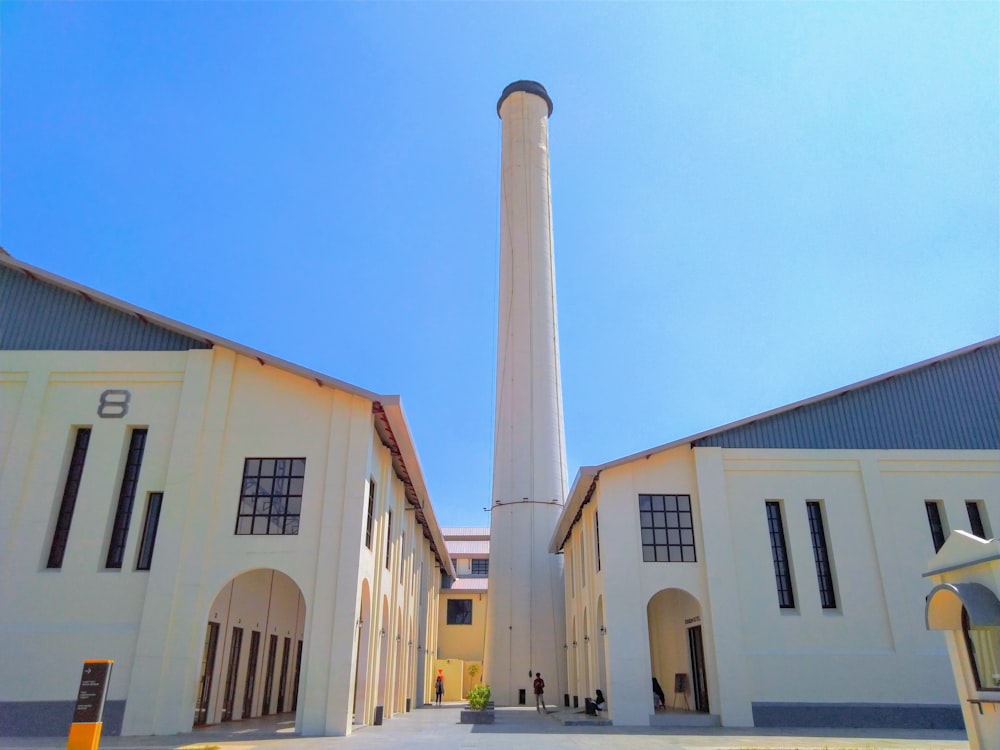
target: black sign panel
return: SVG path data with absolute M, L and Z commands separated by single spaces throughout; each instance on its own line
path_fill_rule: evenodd
M 83 670 L 73 719 L 73 723 L 97 723 L 102 721 L 103 710 L 107 694 L 113 660 L 89 660 L 84 662 Z
M 686 673 L 675 673 L 674 693 L 687 693 L 688 676 Z

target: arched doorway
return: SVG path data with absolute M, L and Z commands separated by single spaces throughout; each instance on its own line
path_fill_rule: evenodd
M 370 587 L 367 579 L 363 579 L 362 584 L 361 603 L 357 623 L 358 630 L 356 643 L 355 680 L 352 709 L 353 716 L 352 723 L 364 723 L 365 708 L 367 704 L 370 643 L 372 629 L 371 600 Z
M 647 618 L 649 635 L 651 676 L 658 679 L 665 692 L 668 709 L 692 710 L 707 713 L 710 709 L 701 620 L 701 606 L 696 598 L 684 590 L 671 588 L 658 591 L 647 604 Z
M 379 663 L 378 668 L 379 672 L 377 698 L 377 705 L 382 707 L 384 713 L 387 707 L 386 701 L 388 689 L 389 661 L 389 640 L 390 634 L 388 630 L 389 624 L 389 607 L 387 597 L 383 597 L 379 635 Z
M 601 688 L 607 699 L 609 687 L 607 673 L 607 660 L 606 656 L 607 646 L 606 630 L 604 616 L 603 595 L 598 598 L 596 625 L 598 626 L 595 635 L 595 644 L 597 660 L 597 681 L 594 689 Z
M 297 584 L 288 575 L 272 569 L 255 569 L 236 576 L 222 587 L 209 609 L 194 710 L 194 725 L 213 724 L 295 711 L 297 707 L 298 686 L 301 669 L 306 609 L 304 597 Z

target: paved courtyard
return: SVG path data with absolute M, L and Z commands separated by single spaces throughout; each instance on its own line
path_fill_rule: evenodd
M 969 750 L 964 732 L 951 730 L 866 730 L 696 729 L 624 728 L 598 725 L 566 726 L 563 722 L 585 717 L 567 708 L 541 716 L 532 708 L 498 708 L 494 725 L 460 725 L 461 704 L 427 707 L 388 720 L 381 726 L 362 727 L 349 737 L 335 738 L 298 737 L 294 732 L 294 722 L 290 715 L 205 728 L 187 734 L 164 737 L 104 737 L 100 745 L 108 750 L 200 750 L 213 745 L 225 750 L 405 750 L 511 750 L 528 746 L 534 750 L 605 750 L 613 748 L 673 750 L 721 748 L 727 750 L 750 748 L 783 750 L 793 748 L 824 750 L 858 749 L 865 750 L 912 748 L 916 750 Z M 65 750 L 65 735 L 45 738 L 0 738 L 0 750 Z

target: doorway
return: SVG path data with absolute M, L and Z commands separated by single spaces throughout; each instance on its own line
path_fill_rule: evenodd
M 692 689 L 694 698 L 695 711 L 709 713 L 709 703 L 706 676 L 702 632 L 702 628 L 699 624 L 687 630 L 692 680 Z

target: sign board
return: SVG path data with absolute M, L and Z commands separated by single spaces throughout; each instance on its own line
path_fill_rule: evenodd
M 98 723 L 102 721 L 102 716 L 107 694 L 113 660 L 85 660 L 84 664 L 72 723 Z
M 688 675 L 685 673 L 675 673 L 674 692 L 677 693 L 687 693 L 687 685 Z

